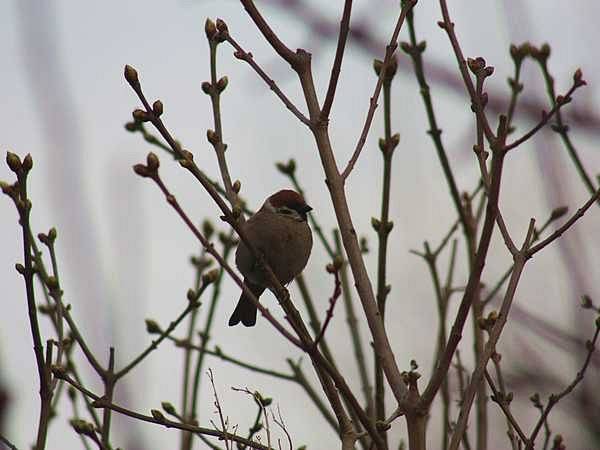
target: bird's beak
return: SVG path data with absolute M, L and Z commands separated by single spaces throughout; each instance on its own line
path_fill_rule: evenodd
M 305 205 L 302 210 L 302 213 L 306 214 L 307 213 L 313 210 L 313 208 L 308 205 Z

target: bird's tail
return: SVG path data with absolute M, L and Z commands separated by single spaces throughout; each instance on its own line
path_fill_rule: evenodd
M 233 326 L 237 324 L 241 321 L 244 326 L 250 327 L 255 325 L 257 317 L 257 308 L 250 298 L 243 292 L 239 300 L 235 309 L 228 322 L 229 326 Z M 254 284 L 245 278 L 244 280 L 244 284 L 249 287 L 257 298 L 265 291 L 265 287 Z

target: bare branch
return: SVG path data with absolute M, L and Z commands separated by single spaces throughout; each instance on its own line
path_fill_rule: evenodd
M 337 48 L 331 73 L 329 84 L 321 114 L 320 120 L 328 120 L 335 94 L 340 73 L 346 43 L 349 32 L 349 28 L 352 5 L 352 0 L 345 0 L 338 38 Z
M 407 14 L 416 4 L 418 0 L 408 0 L 402 8 L 397 22 L 391 38 L 387 46 L 380 74 L 370 101 L 369 107 L 363 128 L 355 149 L 346 167 L 342 172 L 342 177 L 345 181 L 353 169 L 358 159 L 366 141 L 367 136 L 370 129 L 377 103 L 383 84 L 387 69 L 391 63 L 394 54 L 398 46 L 398 37 Z

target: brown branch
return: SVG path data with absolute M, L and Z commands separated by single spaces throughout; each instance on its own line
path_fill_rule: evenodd
M 270 27 L 256 7 L 253 0 L 240 0 L 245 10 L 254 22 L 256 26 L 276 52 L 295 69 L 296 69 L 299 62 L 298 53 L 295 53 L 282 42 L 274 31 Z
M 547 124 L 554 115 L 558 114 L 559 110 L 565 105 L 568 104 L 571 99 L 572 94 L 579 88 L 586 84 L 584 80 L 579 80 L 579 82 L 575 81 L 567 93 L 561 97 L 563 101 L 556 102 L 549 112 L 542 111 L 542 119 L 530 130 L 521 137 L 517 139 L 513 142 L 505 146 L 506 151 L 509 151 L 519 146 L 528 140 Z
M 227 146 L 223 141 L 223 129 L 220 105 L 220 98 L 228 83 L 227 77 L 217 79 L 217 70 L 216 63 L 218 46 L 220 42 L 216 29 L 216 25 L 209 19 L 207 19 L 205 29 L 210 51 L 210 72 L 211 80 L 202 84 L 203 91 L 210 96 L 213 114 L 214 129 L 207 132 L 208 141 L 213 145 L 216 155 L 221 176 L 227 199 L 228 199 L 232 208 L 237 204 L 237 194 L 233 187 L 225 155 Z
M 449 449 L 452 450 L 457 450 L 467 425 L 470 409 L 479 386 L 482 381 L 487 364 L 492 355 L 495 351 L 496 346 L 506 322 L 522 272 L 527 261 L 526 253 L 533 236 L 535 221 L 531 219 L 527 235 L 520 250 L 514 257 L 515 263 L 499 314 L 492 329 L 489 333 L 489 338 L 482 353 L 479 357 L 470 379 L 469 385 L 466 390 L 458 421 L 452 436 Z
M 153 410 L 154 414 L 150 416 L 139 413 L 128 409 L 111 402 L 107 402 L 104 398 L 94 393 L 72 379 L 65 373 L 55 370 L 54 374 L 64 380 L 87 397 L 93 399 L 93 406 L 97 408 L 107 409 L 132 418 L 145 422 L 160 425 L 166 428 L 172 428 L 187 431 L 201 435 L 214 436 L 223 439 L 227 439 L 247 446 L 259 450 L 271 450 L 265 446 L 231 433 L 226 433 L 210 428 L 200 427 L 184 423 L 176 422 L 168 419 L 161 414 L 157 414 L 158 410 Z
M 339 230 L 334 230 L 334 239 L 336 247 L 336 251 L 340 258 L 343 258 L 343 263 L 340 269 L 340 277 L 342 285 L 342 292 L 346 314 L 346 321 L 348 328 L 360 379 L 362 392 L 365 398 L 367 412 L 371 413 L 373 409 L 372 387 L 369 378 L 366 365 L 365 356 L 362 344 L 360 332 L 360 325 L 355 314 L 351 290 L 348 278 L 348 266 L 344 256 L 342 244 L 340 240 Z
M 450 333 L 446 347 L 420 400 L 420 404 L 427 408 L 431 404 L 448 371 L 455 351 L 462 337 L 462 332 L 470 309 L 476 294 L 480 287 L 480 282 L 496 219 L 504 155 L 500 152 L 495 152 L 492 157 L 491 182 L 483 227 L 474 262 L 460 306 Z
M 331 263 L 326 270 L 334 275 L 334 290 L 332 295 L 329 299 L 329 307 L 326 313 L 326 317 L 323 323 L 321 330 L 317 336 L 315 337 L 313 346 L 316 348 L 319 344 L 322 339 L 331 320 L 333 316 L 333 312 L 338 299 L 341 294 L 341 284 L 339 276 L 339 268 L 337 268 Z
M 416 4 L 418 0 L 408 0 L 401 9 L 401 11 L 391 38 L 387 46 L 380 74 L 375 87 L 374 92 L 370 99 L 369 107 L 363 128 L 355 149 L 351 157 L 341 175 L 344 180 L 349 176 L 355 165 L 365 144 L 367 136 L 371 126 L 380 93 L 383 86 L 383 82 L 389 67 L 392 61 L 393 56 L 398 46 L 398 37 L 407 14 Z
M 480 120 L 485 135 L 490 145 L 494 140 L 494 134 L 483 111 L 484 106 L 482 100 L 477 96 L 475 87 L 470 77 L 467 62 L 460 47 L 458 40 L 454 31 L 454 23 L 451 21 L 448 10 L 446 0 L 440 0 L 440 6 L 442 13 L 443 21 L 437 22 L 439 26 L 446 31 L 455 55 L 464 84 L 474 107 L 473 109 Z
M 269 87 L 292 113 L 304 124 L 310 127 L 311 126 L 311 122 L 293 103 L 283 92 L 278 86 L 255 61 L 252 53 L 245 51 L 230 34 L 227 30 L 224 34 L 224 36 L 230 45 L 235 48 L 234 56 L 250 65 L 260 77 Z
M 352 0 L 345 0 L 344 7 L 340 24 L 340 28 L 335 56 L 328 87 L 320 118 L 322 120 L 328 120 L 335 94 L 340 73 L 344 52 L 349 31 L 350 20 L 352 5 Z
M 520 427 L 518 423 L 512 414 L 505 393 L 499 391 L 490 375 L 486 369 L 484 373 L 486 379 L 491 390 L 493 394 L 491 398 L 495 403 L 497 403 L 503 412 L 507 420 L 517 433 L 523 442 L 527 442 L 528 441 L 527 437 Z
M 27 192 L 27 177 L 33 166 L 33 161 L 31 155 L 26 155 L 22 162 L 16 154 L 7 151 L 6 162 L 10 169 L 15 173 L 17 180 L 11 187 L 2 182 L 2 191 L 12 199 L 17 209 L 22 234 L 24 265 L 18 263 L 15 268 L 23 276 L 26 289 L 26 297 L 28 314 L 39 381 L 40 408 L 36 442 L 36 449 L 41 450 L 45 449 L 48 428 L 51 412 L 51 403 L 53 392 L 51 375 L 49 368 L 52 363 L 52 347 L 47 343 L 46 353 L 47 359 L 44 355 L 44 348 L 38 320 L 33 281 L 35 272 L 33 264 L 32 251 L 32 233 L 30 223 L 30 214 L 32 205 Z
M 579 220 L 594 203 L 596 201 L 600 198 L 600 190 L 599 188 L 593 196 L 580 208 L 577 211 L 567 222 L 560 227 L 548 237 L 529 249 L 527 252 L 527 258 L 531 258 L 534 254 L 538 252 L 558 238 L 574 224 L 578 220 Z
M 551 395 L 549 398 L 548 403 L 532 432 L 526 446 L 526 450 L 533 450 L 535 440 L 542 426 L 545 422 L 553 407 L 563 398 L 572 392 L 575 388 L 583 379 L 586 371 L 589 366 L 600 332 L 600 318 L 596 318 L 596 329 L 592 340 L 586 342 L 587 355 L 581 368 L 577 373 L 573 381 L 567 386 L 560 393 Z

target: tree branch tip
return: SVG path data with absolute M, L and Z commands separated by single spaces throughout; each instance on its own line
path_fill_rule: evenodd
M 212 19 L 208 18 L 206 18 L 205 23 L 205 32 L 206 36 L 209 41 L 212 41 L 218 32 L 217 27 L 215 23 Z
M 138 88 L 139 88 L 140 84 L 139 80 L 138 73 L 131 65 L 125 65 L 124 70 L 124 76 L 126 80 L 134 90 Z

